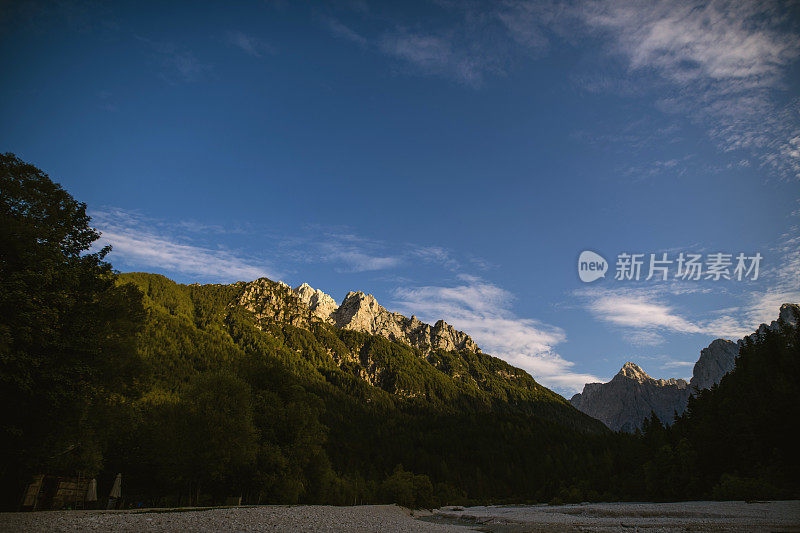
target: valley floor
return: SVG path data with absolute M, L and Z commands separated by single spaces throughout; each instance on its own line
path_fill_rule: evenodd
M 481 531 L 503 533 L 558 531 L 648 531 L 699 531 L 706 532 L 729 531 L 800 531 L 800 502 L 795 501 L 748 502 L 624 503 L 519 506 L 447 507 L 432 512 L 414 512 L 392 505 L 344 507 L 318 506 L 273 506 L 176 510 L 126 511 L 67 511 L 0 514 L 0 532 L 42 531 L 65 532 L 90 531 L 136 532 L 143 531 L 176 532 L 211 531 L 251 532 L 272 531 L 445 532 Z
M 560 531 L 605 532 L 632 531 L 663 532 L 692 531 L 703 532 L 736 531 L 750 532 L 765 531 L 800 532 L 800 501 L 736 502 L 717 502 L 699 501 L 694 502 L 660 503 L 607 503 L 552 506 L 547 505 L 519 506 L 448 507 L 437 510 L 428 520 L 440 523 L 459 524 L 472 524 L 480 530 L 501 533 Z

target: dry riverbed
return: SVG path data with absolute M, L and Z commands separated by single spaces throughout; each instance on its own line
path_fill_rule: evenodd
M 694 502 L 650 504 L 630 503 L 518 506 L 448 507 L 432 512 L 414 512 L 392 505 L 344 507 L 318 506 L 272 506 L 183 510 L 121 511 L 66 511 L 0 514 L 0 532 L 48 531 L 59 532 L 95 531 L 134 532 L 241 532 L 286 531 L 311 532 L 323 531 L 396 532 L 457 532 L 480 531 L 506 533 L 552 531 L 645 531 L 650 532 L 673 531 L 765 531 L 800 532 L 800 501 L 784 502 Z
M 773 501 L 769 502 L 712 502 L 580 504 L 557 506 L 540 505 L 530 506 L 494 506 L 459 508 L 453 507 L 439 509 L 429 520 L 454 524 L 461 523 L 476 524 L 481 530 L 502 533 L 561 531 L 601 532 L 636 531 L 657 532 L 711 532 L 730 531 L 757 532 L 761 531 L 800 532 L 800 501 Z

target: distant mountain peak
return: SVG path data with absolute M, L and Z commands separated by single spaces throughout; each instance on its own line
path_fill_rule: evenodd
M 689 397 L 720 382 L 725 375 L 734 369 L 740 346 L 744 339 L 737 342 L 717 338 L 702 350 L 693 370 L 693 377 L 689 383 L 682 379 L 654 379 L 647 375 L 642 368 L 632 362 L 626 362 L 616 376 L 609 383 L 590 383 L 585 385 L 582 393 L 574 395 L 570 401 L 576 408 L 602 421 L 610 428 L 632 431 L 641 425 L 644 418 L 654 411 L 662 421 L 670 423 L 674 412 L 681 413 L 685 410 Z M 761 324 L 756 332 L 744 338 L 755 341 L 767 331 L 775 331 L 781 324 L 796 325 L 800 322 L 800 304 L 785 303 L 781 306 L 778 319 L 768 324 Z
M 624 364 L 618 374 L 628 378 L 633 379 L 637 381 L 642 382 L 652 379 L 643 369 L 636 364 L 629 361 Z
M 709 388 L 720 381 L 722 377 L 733 369 L 735 365 L 735 359 L 738 354 L 738 344 L 732 341 L 723 339 L 716 339 L 709 344 L 709 346 L 701 350 L 700 356 L 694 367 L 690 385 L 692 392 Z
M 318 289 L 313 288 L 305 282 L 293 289 L 294 294 L 307 305 L 313 314 L 324 321 L 332 323 L 331 315 L 338 307 L 334 299 L 329 295 Z
M 600 420 L 613 430 L 633 431 L 640 426 L 642 420 L 654 411 L 661 420 L 671 421 L 674 413 L 683 411 L 688 395 L 688 383 L 681 379 L 654 379 L 635 363 L 629 361 L 624 364 L 616 376 L 609 383 L 594 383 L 586 384 L 582 393 L 576 394 L 570 399 L 570 403 L 583 412 Z
M 778 320 L 790 325 L 797 325 L 798 321 L 800 321 L 800 304 L 785 303 L 781 305 L 779 313 L 779 318 Z

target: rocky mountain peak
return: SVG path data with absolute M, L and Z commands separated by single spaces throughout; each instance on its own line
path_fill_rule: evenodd
M 274 282 L 266 278 L 260 278 L 251 282 L 244 283 L 242 292 L 238 300 L 238 304 L 248 311 L 252 312 L 257 321 L 273 320 L 285 322 L 297 327 L 307 327 L 315 318 L 307 306 L 302 302 L 288 285 L 282 282 Z
M 357 291 L 350 291 L 339 306 L 331 296 L 304 283 L 293 289 L 283 282 L 273 282 L 265 277 L 248 283 L 242 282 L 243 290 L 238 303 L 253 313 L 257 321 L 272 320 L 284 321 L 298 327 L 310 328 L 313 323 L 320 320 L 336 327 L 382 336 L 392 340 L 402 342 L 420 350 L 426 355 L 438 350 L 481 352 L 480 348 L 466 333 L 457 330 L 442 320 L 437 321 L 434 326 L 421 322 L 415 315 L 408 318 L 401 314 L 389 311 L 377 302 L 373 295 Z
M 784 303 L 780 308 L 778 320 L 786 324 L 791 325 L 797 325 L 800 320 L 800 305 L 798 304 Z
M 709 344 L 709 346 L 701 350 L 700 357 L 694 366 L 693 372 L 693 376 L 690 382 L 690 386 L 693 393 L 700 390 L 709 388 L 720 381 L 724 375 L 733 370 L 739 349 L 737 343 L 723 339 L 716 339 Z
M 626 362 L 622 367 L 618 374 L 627 378 L 642 382 L 652 379 L 641 367 L 632 362 Z
M 762 323 L 756 331 L 756 332 L 744 338 L 746 338 L 754 342 L 768 331 L 774 331 L 780 328 L 781 323 L 788 325 L 795 326 L 800 322 L 800 304 L 783 303 L 780 308 L 778 319 L 771 322 L 770 324 Z M 743 338 L 740 342 L 744 342 Z
M 479 353 L 481 348 L 466 334 L 457 330 L 442 320 L 431 326 L 418 320 L 416 316 L 408 318 L 403 315 L 389 311 L 379 304 L 373 295 L 351 290 L 346 296 L 341 305 L 331 316 L 337 327 L 378 335 L 408 344 L 421 350 L 426 354 L 438 349 L 447 350 L 465 350 Z
M 331 315 L 338 307 L 334 299 L 329 295 L 318 289 L 315 289 L 306 283 L 303 283 L 293 290 L 294 294 L 307 305 L 313 314 L 324 321 L 332 323 Z
M 376 331 L 386 328 L 394 331 L 393 323 L 403 316 L 399 314 L 395 317 L 376 301 L 373 295 L 364 293 L 360 291 L 350 291 L 345 297 L 341 304 L 332 316 L 337 327 L 377 334 Z
M 688 383 L 681 379 L 653 379 L 643 369 L 633 362 L 626 362 L 615 377 L 609 383 L 594 383 L 586 384 L 582 393 L 574 395 L 570 400 L 571 404 L 583 412 L 600 420 L 613 430 L 633 431 L 641 425 L 642 420 L 653 412 L 663 421 L 671 422 L 675 412 L 681 413 L 685 408 L 688 395 Z
M 602 421 L 611 428 L 631 431 L 640 426 L 644 418 L 654 411 L 663 422 L 671 423 L 673 412 L 682 413 L 685 409 L 690 395 L 719 383 L 726 374 L 734 369 L 741 341 L 735 342 L 723 339 L 716 339 L 703 349 L 694 367 L 692 380 L 688 383 L 682 379 L 657 380 L 650 377 L 637 365 L 631 362 L 625 363 L 619 373 L 608 383 L 586 383 L 582 393 L 574 395 L 570 401 L 576 408 Z M 787 303 L 780 307 L 779 318 L 768 325 L 763 323 L 756 332 L 746 337 L 755 341 L 767 331 L 775 331 L 782 323 L 793 325 L 800 323 L 800 305 Z

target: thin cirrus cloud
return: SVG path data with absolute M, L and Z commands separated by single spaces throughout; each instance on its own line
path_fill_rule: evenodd
M 454 14 L 446 26 L 418 23 L 411 29 L 401 24 L 391 24 L 371 40 L 359 34 L 338 20 L 330 19 L 326 24 L 331 34 L 392 57 L 409 73 L 449 78 L 469 87 L 480 88 L 488 75 L 504 75 L 516 64 L 537 59 L 557 48 L 585 41 L 598 55 L 591 64 L 601 60 L 617 66 L 621 60 L 621 69 L 577 69 L 570 77 L 585 91 L 637 95 L 648 98 L 655 111 L 697 123 L 722 152 L 742 151 L 741 167 L 750 164 L 750 159 L 785 179 L 800 179 L 800 99 L 787 93 L 787 76 L 800 57 L 797 3 L 775 0 L 761 2 L 680 0 L 594 0 L 570 1 L 510 0 L 500 3 L 492 2 L 450 3 L 439 6 Z
M 797 56 L 800 46 L 789 32 L 778 30 L 776 23 L 780 22 L 780 2 L 678 2 L 671 0 L 664 0 L 656 2 L 618 1 L 585 2 L 579 10 L 579 17 L 590 27 L 610 30 L 616 43 L 617 51 L 627 56 L 631 69 L 656 69 L 678 83 L 707 79 L 734 81 L 744 87 L 771 85 L 781 81 L 783 68 Z
M 91 212 L 94 223 L 103 235 L 99 244 L 111 244 L 113 248 L 112 259 L 133 268 L 155 268 L 174 273 L 200 276 L 205 279 L 230 280 L 254 279 L 263 276 L 280 279 L 276 263 L 290 269 L 302 264 L 327 263 L 338 273 L 360 273 L 390 270 L 413 264 L 427 264 L 453 272 L 461 269 L 461 264 L 450 250 L 437 246 L 420 246 L 412 243 L 392 244 L 342 231 L 307 234 L 276 234 L 246 226 L 227 227 L 190 220 L 167 220 L 149 217 L 138 212 L 115 208 L 105 208 Z M 208 244 L 219 241 L 225 234 L 256 233 L 268 242 L 272 263 Z
M 517 317 L 510 309 L 514 297 L 511 293 L 491 283 L 472 276 L 462 275 L 457 277 L 462 284 L 451 286 L 399 287 L 395 292 L 394 307 L 407 314 L 415 314 L 431 322 L 442 319 L 459 329 L 467 332 L 485 351 L 529 372 L 538 380 L 547 386 L 570 392 L 579 392 L 585 383 L 599 381 L 595 376 L 573 371 L 574 362 L 563 359 L 555 350 L 555 346 L 566 341 L 566 334 L 562 329 L 530 318 Z
M 603 0 L 578 4 L 576 16 L 589 30 L 606 38 L 611 53 L 623 57 L 632 74 L 655 72 L 671 86 L 670 95 L 656 98 L 657 107 L 666 113 L 681 114 L 703 126 L 712 140 L 724 151 L 748 149 L 762 165 L 771 168 L 782 178 L 800 178 L 800 128 L 798 124 L 798 99 L 779 103 L 785 90 L 787 72 L 800 56 L 800 41 L 796 20 L 792 22 L 793 5 L 778 1 L 755 2 L 715 1 L 709 2 L 664 0 L 653 2 Z
M 360 46 L 364 47 L 368 45 L 368 40 L 358 33 L 335 18 L 327 18 L 323 22 L 333 36 L 355 43 Z
M 768 285 L 765 290 L 751 292 L 746 305 L 747 315 L 751 323 L 768 323 L 776 318 L 779 307 L 785 303 L 800 303 L 800 227 L 794 226 L 782 235 L 777 245 L 771 249 L 778 259 L 774 264 L 779 266 L 763 270 L 763 277 Z
M 375 256 L 351 247 L 341 248 L 336 245 L 324 245 L 323 249 L 328 260 L 339 263 L 343 265 L 336 270 L 342 272 L 356 273 L 389 269 L 396 267 L 401 263 L 400 257 L 386 256 Z
M 688 318 L 672 305 L 666 301 L 667 295 L 663 287 L 655 286 L 651 288 L 621 289 L 595 288 L 580 289 L 574 293 L 583 303 L 583 307 L 599 320 L 625 331 L 628 342 L 640 346 L 652 346 L 660 344 L 664 341 L 663 335 L 668 333 L 709 335 L 731 339 L 738 339 L 752 331 L 752 325 L 738 317 L 723 313 L 711 318 L 696 320 Z
M 474 29 L 461 27 L 449 32 L 441 32 L 409 31 L 403 27 L 383 33 L 377 46 L 381 52 L 402 62 L 409 67 L 411 72 L 448 78 L 452 79 L 463 85 L 475 88 L 482 86 L 486 75 L 490 73 L 500 74 L 504 72 L 503 55 L 493 44 L 486 43 L 481 40 L 470 38 Z
M 102 233 L 99 245 L 111 244 L 113 248 L 112 260 L 133 268 L 152 268 L 219 281 L 251 280 L 264 276 L 280 280 L 281 274 L 270 262 L 250 257 L 243 253 L 197 243 L 198 238 L 215 240 L 224 234 L 242 233 L 247 231 L 239 227 L 227 228 L 218 225 L 201 223 L 194 220 L 169 221 L 145 216 L 140 213 L 117 208 L 108 208 L 92 211 L 93 222 Z M 297 236 L 272 236 L 260 230 L 259 235 L 270 240 L 272 258 L 286 267 L 293 264 L 328 263 L 334 265 L 334 270 L 341 273 L 360 273 L 392 269 L 403 265 L 409 257 L 420 258 L 426 262 L 445 262 L 449 252 L 439 248 L 414 248 L 409 245 L 398 253 L 389 253 L 390 247 L 385 243 L 345 233 L 326 233 L 322 238 Z M 417 250 L 428 253 L 422 257 L 417 256 Z
M 474 30 L 462 23 L 453 29 L 445 31 L 421 30 L 410 31 L 407 27 L 399 25 L 381 31 L 377 37 L 367 38 L 335 18 L 324 18 L 323 24 L 331 34 L 335 37 L 381 53 L 396 60 L 407 73 L 437 76 L 452 79 L 464 85 L 475 87 L 481 86 L 486 73 L 503 71 L 498 64 L 498 54 L 472 34 Z M 486 24 L 482 22 L 481 27 L 488 31 Z
M 160 76 L 169 83 L 184 82 L 195 82 L 211 70 L 211 66 L 202 62 L 187 48 L 171 42 L 156 41 L 137 35 L 136 39 L 145 44 L 156 61 L 160 70 Z
M 783 303 L 800 303 L 800 227 L 794 225 L 772 246 L 765 249 L 765 256 L 756 286 L 728 287 L 724 291 L 738 302 L 735 306 L 710 312 L 700 318 L 691 318 L 677 306 L 669 303 L 675 298 L 690 294 L 700 294 L 710 292 L 710 287 L 702 285 L 691 286 L 677 282 L 660 283 L 650 286 L 609 288 L 605 287 L 588 287 L 576 290 L 573 294 L 585 309 L 597 319 L 625 332 L 625 338 L 632 344 L 640 346 L 653 346 L 663 343 L 665 334 L 699 334 L 736 340 L 751 333 L 762 323 L 769 323 L 777 319 L 780 307 Z
M 441 246 L 431 245 L 421 245 L 414 243 L 390 243 L 340 231 L 323 233 L 322 238 L 300 239 L 292 246 L 296 249 L 301 248 L 305 251 L 295 257 L 302 258 L 303 262 L 320 262 L 337 263 L 336 271 L 344 273 L 353 273 L 386 270 L 412 265 L 432 265 L 454 273 L 463 270 L 463 262 L 457 258 L 453 251 Z M 480 267 L 490 268 L 483 258 L 470 257 L 469 262 Z
M 132 268 L 156 268 L 168 272 L 196 276 L 209 280 L 232 282 L 242 280 L 252 280 L 264 276 L 277 279 L 276 272 L 259 261 L 251 260 L 230 250 L 216 249 L 193 243 L 184 236 L 179 235 L 175 230 L 204 231 L 209 227 L 190 222 L 172 225 L 144 217 L 136 213 L 117 209 L 92 211 L 93 223 L 101 233 L 97 246 L 112 245 L 111 259 Z
M 238 48 L 247 54 L 256 58 L 260 58 L 266 55 L 271 55 L 276 53 L 275 49 L 269 44 L 258 38 L 240 31 L 232 31 L 227 34 L 227 41 L 232 45 Z

